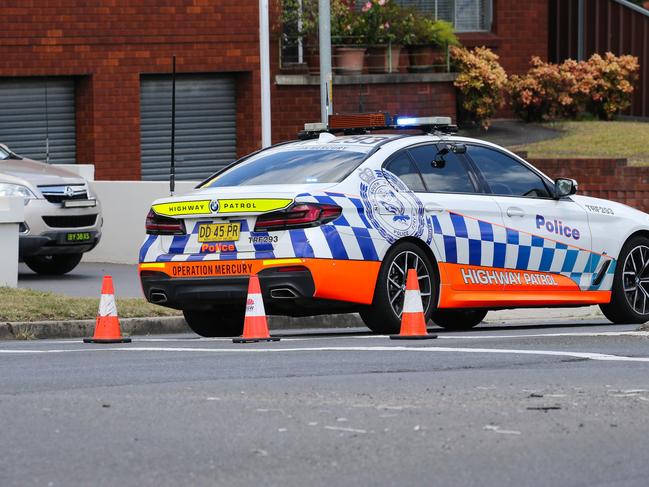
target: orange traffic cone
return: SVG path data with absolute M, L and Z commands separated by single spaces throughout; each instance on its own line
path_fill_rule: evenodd
M 250 276 L 245 315 L 243 334 L 241 337 L 233 338 L 233 343 L 246 343 L 264 341 L 279 341 L 279 338 L 270 336 L 258 276 L 254 274 Z
M 132 338 L 122 337 L 120 327 L 115 301 L 113 284 L 111 276 L 104 276 L 102 285 L 102 289 L 99 308 L 94 335 L 92 338 L 84 338 L 84 343 L 130 343 Z
M 400 334 L 390 336 L 391 339 L 430 339 L 437 338 L 437 335 L 427 333 L 425 319 L 416 270 L 414 269 L 409 269 L 407 274 L 406 287 L 402 314 Z

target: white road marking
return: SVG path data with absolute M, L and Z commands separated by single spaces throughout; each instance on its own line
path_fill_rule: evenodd
M 496 425 L 487 425 L 482 429 L 486 430 L 491 431 L 502 434 L 515 435 L 520 435 L 521 433 L 520 431 L 514 430 L 508 430 L 500 429 L 500 427 Z
M 562 333 L 550 333 L 507 335 L 438 335 L 438 338 L 445 339 L 484 339 L 499 338 L 528 338 L 551 337 L 608 337 L 631 336 L 636 336 L 649 337 L 649 332 L 645 331 L 628 331 L 624 332 L 584 332 Z
M 399 352 L 430 353 L 445 352 L 479 354 L 494 354 L 535 355 L 565 357 L 603 361 L 632 362 L 649 363 L 649 357 L 635 357 L 589 352 L 560 351 L 523 349 L 474 348 L 452 347 L 429 347 L 381 346 L 359 347 L 355 346 L 347 347 L 335 346 L 323 347 L 283 348 L 237 348 L 221 349 L 217 348 L 161 347 L 121 347 L 99 348 L 53 349 L 49 350 L 27 349 L 22 350 L 16 349 L 8 349 L 0 350 L 0 355 L 35 354 L 87 353 L 104 352 L 179 352 L 229 354 L 247 354 L 313 352 Z
M 477 334 L 467 335 L 452 335 L 444 334 L 438 335 L 438 339 L 465 339 L 469 340 L 490 339 L 494 339 L 558 337 L 611 337 L 628 336 L 649 337 L 649 331 L 621 331 L 619 332 L 580 332 L 548 333 L 496 335 Z M 286 337 L 279 335 L 282 341 L 291 342 L 345 338 L 362 340 L 375 339 L 384 339 L 389 335 L 352 335 L 346 336 L 344 329 L 340 333 L 334 336 L 308 335 L 301 337 Z M 133 340 L 139 342 L 157 343 L 179 342 L 188 343 L 223 342 L 231 342 L 232 338 L 218 338 L 198 337 L 176 338 L 159 338 L 143 337 L 133 336 Z M 36 343 L 52 343 L 63 344 L 80 343 L 80 339 L 60 339 L 54 340 L 50 339 L 48 340 L 40 340 Z M 435 333 L 435 328 L 431 330 Z
M 350 428 L 344 427 L 330 426 L 326 425 L 325 427 L 324 425 L 324 429 L 335 431 L 349 432 L 356 433 L 363 433 L 361 434 L 367 433 L 367 431 L 363 429 Z

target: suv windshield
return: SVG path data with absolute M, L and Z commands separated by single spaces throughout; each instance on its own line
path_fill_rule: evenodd
M 203 187 L 217 187 L 250 185 L 333 183 L 340 182 L 354 170 L 358 167 L 366 155 L 365 153 L 342 150 L 304 149 L 300 150 L 282 150 L 271 152 L 263 152 L 231 168 L 209 180 Z

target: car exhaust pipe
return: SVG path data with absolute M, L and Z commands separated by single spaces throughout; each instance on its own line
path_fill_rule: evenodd
M 298 297 L 298 294 L 293 290 L 289 288 L 277 288 L 271 290 L 270 293 L 271 298 L 276 299 L 294 299 Z
M 156 304 L 160 304 L 164 303 L 168 301 L 167 295 L 163 292 L 159 291 L 152 291 L 150 294 L 150 302 Z

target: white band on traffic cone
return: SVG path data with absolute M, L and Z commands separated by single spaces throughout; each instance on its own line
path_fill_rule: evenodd
M 423 313 L 423 307 L 421 298 L 419 290 L 410 290 L 406 289 L 405 293 L 403 309 L 403 313 L 415 313 L 419 312 Z
M 102 317 L 113 316 L 117 317 L 117 311 L 116 306 L 115 299 L 113 294 L 101 294 L 99 308 L 99 316 Z
M 266 316 L 263 301 L 262 294 L 249 294 L 247 299 L 245 317 L 253 317 Z

